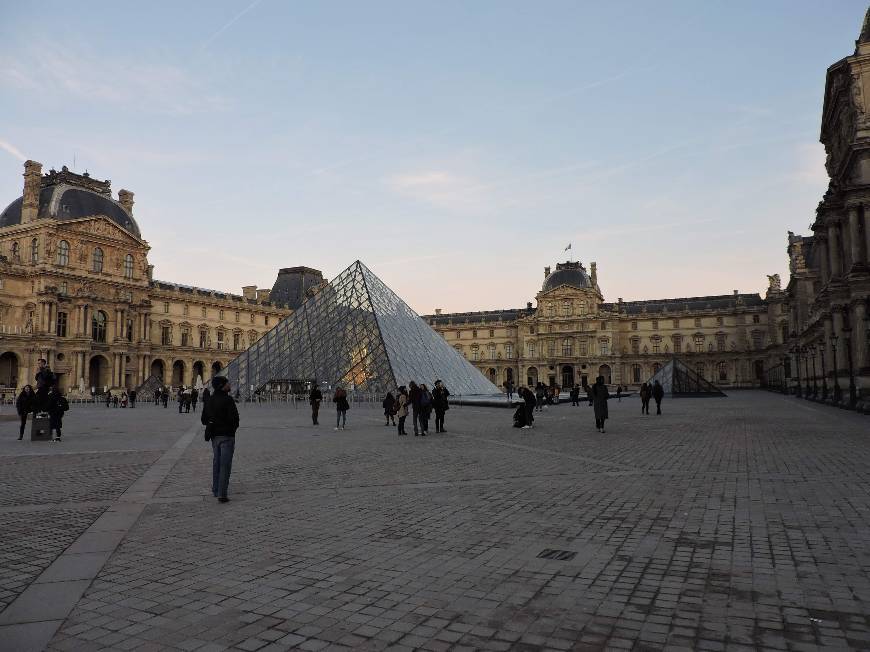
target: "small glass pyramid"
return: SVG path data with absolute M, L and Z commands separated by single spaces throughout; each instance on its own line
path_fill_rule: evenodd
M 270 382 L 297 386 L 307 386 L 316 381 L 318 385 L 383 393 L 414 381 L 432 386 L 437 379 L 442 380 L 452 395 L 475 396 L 500 396 L 501 392 L 461 355 L 455 350 L 361 262 L 356 261 L 229 364 L 219 374 L 228 378 L 239 398 L 247 398 Z
M 674 397 L 698 397 L 727 396 L 718 387 L 706 380 L 675 356 L 647 381 L 652 386 L 656 380 L 661 384 L 666 395 Z

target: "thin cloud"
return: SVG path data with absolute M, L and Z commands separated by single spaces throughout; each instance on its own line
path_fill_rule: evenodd
M 19 149 L 7 141 L 3 140 L 0 140 L 0 148 L 19 160 L 19 161 L 24 162 L 27 158 Z

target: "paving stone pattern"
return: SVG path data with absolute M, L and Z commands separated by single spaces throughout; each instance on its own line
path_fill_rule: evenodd
M 596 433 L 590 408 L 564 405 L 540 413 L 534 431 L 512 429 L 509 410 L 462 408 L 448 412 L 448 434 L 399 438 L 381 425 L 378 410 L 353 407 L 348 431 L 334 432 L 326 409 L 319 430 L 309 425 L 306 411 L 283 407 L 243 407 L 229 503 L 221 506 L 209 495 L 210 451 L 197 436 L 52 640 L 51 650 L 132 649 L 225 650 L 354 649 L 499 650 L 628 649 L 773 650 L 866 649 L 870 646 L 870 522 L 868 421 L 865 417 L 772 394 L 745 391 L 723 399 L 666 400 L 663 416 L 641 416 L 637 399 L 613 404 L 606 434 Z M 536 557 L 544 548 L 576 552 L 567 562 Z

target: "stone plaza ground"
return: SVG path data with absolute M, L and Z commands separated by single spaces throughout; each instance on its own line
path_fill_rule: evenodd
M 202 439 L 198 416 L 142 404 L 134 410 L 73 405 L 62 444 L 17 442 L 17 422 L 0 422 L 0 650 L 339 650 L 794 649 L 870 649 L 870 420 L 859 415 L 764 392 L 736 392 L 727 398 L 666 400 L 663 416 L 641 416 L 638 398 L 613 402 L 606 435 L 596 432 L 590 407 L 563 404 L 539 414 L 535 430 L 513 430 L 508 409 L 462 407 L 449 410 L 446 434 L 401 438 L 383 424 L 378 407 L 353 406 L 347 431 L 335 432 L 328 403 L 315 429 L 304 406 L 242 406 L 229 504 L 221 505 L 210 494 L 210 448 Z M 545 548 L 577 553 L 569 560 L 539 558 Z

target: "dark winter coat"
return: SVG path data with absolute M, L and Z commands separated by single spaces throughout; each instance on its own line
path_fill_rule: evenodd
M 382 407 L 384 408 L 384 415 L 390 415 L 394 414 L 394 408 L 396 401 L 391 392 L 388 392 L 384 399 L 382 403 Z
M 229 436 L 234 437 L 239 425 L 239 414 L 234 400 L 226 391 L 216 391 L 204 405 L 201 415 L 201 423 L 209 428 L 210 437 L 219 436 Z
M 322 393 L 319 388 L 315 387 L 311 391 L 309 395 L 309 402 L 313 407 L 317 403 L 322 402 Z
M 419 387 L 415 384 L 409 386 L 409 401 L 412 407 L 413 411 L 417 412 L 420 408 L 420 400 L 422 392 Z
M 608 405 L 609 393 L 607 387 L 604 383 L 597 383 L 592 387 L 593 407 L 596 420 L 603 420 L 608 418 Z
M 50 392 L 47 398 L 46 406 L 46 410 L 49 414 L 50 427 L 58 429 L 62 427 L 62 421 L 64 413 L 69 409 L 69 405 L 65 397 L 57 392 Z
M 20 417 L 33 411 L 35 404 L 35 394 L 31 391 L 28 395 L 22 390 L 16 400 L 16 410 Z
M 450 393 L 445 386 L 434 388 L 432 392 L 432 403 L 433 407 L 436 411 L 445 411 L 449 409 L 448 400 Z
M 654 383 L 652 390 L 652 396 L 656 402 L 660 402 L 664 396 L 664 392 L 663 388 L 660 383 Z
M 343 391 L 337 391 L 334 396 L 333 401 L 336 405 L 337 411 L 345 411 L 349 410 L 349 405 L 346 392 L 342 390 Z

